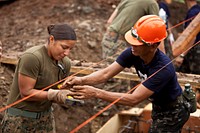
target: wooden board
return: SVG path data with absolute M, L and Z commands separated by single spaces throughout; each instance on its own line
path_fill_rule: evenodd
M 138 108 L 134 107 L 136 108 L 132 108 L 128 110 L 124 110 L 118 113 L 121 115 L 131 115 L 129 116 L 133 115 L 136 116 L 140 116 L 142 113 L 144 109 L 142 108 Z
M 94 65 L 96 63 L 89 63 L 91 62 L 86 63 L 82 63 L 79 61 L 72 61 L 72 63 L 71 72 L 74 73 L 82 74 L 86 75 L 91 74 L 91 73 L 96 71 L 102 69 L 103 66 L 106 66 L 103 64 L 98 64 L 98 67 Z M 181 86 L 184 86 L 184 84 L 189 83 L 194 87 L 199 87 L 200 89 L 200 75 L 190 74 L 181 73 L 177 73 L 178 79 L 179 82 Z M 19 55 L 21 55 L 21 53 L 15 53 L 11 54 L 4 54 L 0 61 L 1 61 L 1 63 L 16 65 L 17 64 Z M 140 82 L 140 80 L 134 70 L 133 74 L 132 72 L 127 72 L 123 71 L 114 77 L 115 78 L 127 80 L 130 80 Z M 74 66 L 77 64 L 78 64 L 78 66 Z M 95 67 L 90 67 L 93 66 Z
M 129 110 L 125 110 L 121 112 L 116 114 L 109 120 L 99 129 L 97 133 L 109 133 L 107 132 L 114 133 L 118 133 L 120 129 L 122 129 L 127 126 L 127 123 L 131 121 L 136 123 L 129 126 L 129 127 L 134 126 L 134 130 L 131 130 L 131 132 L 147 133 L 151 124 L 151 118 L 152 104 L 150 103 L 143 108 L 143 110 L 141 107 L 142 112 L 138 111 L 140 109 L 136 108 L 133 108 Z M 191 113 L 189 120 L 187 121 L 182 130 L 182 133 L 187 133 L 192 132 L 199 133 L 200 129 L 200 109 L 196 109 L 198 110 L 194 113 Z M 134 120 L 135 118 L 135 122 Z

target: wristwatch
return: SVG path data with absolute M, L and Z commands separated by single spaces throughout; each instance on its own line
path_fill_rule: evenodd
M 181 56 L 179 57 L 184 58 L 184 54 L 183 53 L 179 55 Z

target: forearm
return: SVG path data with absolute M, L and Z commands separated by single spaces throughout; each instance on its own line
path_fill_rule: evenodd
M 135 96 L 132 94 L 121 93 L 113 92 L 109 92 L 104 90 L 100 90 L 100 88 L 97 92 L 96 96 L 94 97 L 99 98 L 106 101 L 111 102 L 115 101 L 115 100 L 119 99 L 121 100 L 117 101 L 117 104 L 120 104 L 129 106 L 133 106 L 137 105 L 140 101 L 133 97 Z
M 95 72 L 89 75 L 85 76 L 80 79 L 82 79 L 82 83 L 86 85 L 94 85 L 105 82 L 109 79 L 113 77 L 122 71 L 124 68 L 117 63 L 118 62 L 114 62 L 106 68 Z
M 94 85 L 106 82 L 109 78 L 109 77 L 104 74 L 103 74 L 102 70 L 98 71 L 97 71 L 89 75 L 82 77 L 81 76 L 82 84 L 87 85 Z
M 47 100 L 47 91 L 38 90 L 34 89 L 30 89 L 32 90 L 27 91 L 24 93 L 21 92 L 21 94 L 22 98 L 26 98 L 24 97 L 29 98 L 25 100 L 30 101 L 40 101 Z
M 111 102 L 115 101 L 115 100 L 120 98 L 119 102 L 117 103 L 130 106 L 134 106 L 151 96 L 153 93 L 154 92 L 150 90 L 143 85 L 142 84 L 138 86 L 137 87 L 131 94 L 123 93 L 111 92 L 103 90 L 97 89 L 95 97 L 98 98 Z
M 113 20 L 116 16 L 118 12 L 118 9 L 116 8 L 107 21 L 108 24 L 111 24 Z

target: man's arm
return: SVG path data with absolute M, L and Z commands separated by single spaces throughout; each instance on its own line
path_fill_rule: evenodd
M 76 85 L 94 85 L 99 84 L 105 82 L 109 79 L 113 77 L 122 71 L 124 68 L 116 62 L 113 63 L 107 67 L 101 70 L 96 71 L 89 75 L 82 77 L 75 77 L 67 78 L 63 84 L 62 85 L 61 89 L 70 88 L 67 86 Z
M 72 93 L 68 95 L 72 95 L 74 98 L 81 99 L 97 98 L 110 102 L 116 101 L 114 100 L 121 98 L 119 102 L 117 103 L 130 106 L 134 106 L 151 96 L 153 93 L 154 92 L 150 90 L 143 85 L 141 83 L 132 94 L 122 93 L 106 91 L 107 90 L 100 89 L 90 86 L 74 86 L 73 89 L 73 93 Z
M 113 63 L 106 68 L 95 72 L 89 75 L 85 76 L 81 78 L 83 83 L 89 85 L 93 85 L 105 82 L 109 79 L 113 77 L 123 70 L 124 68 L 121 66 L 116 62 Z
M 118 12 L 118 9 L 116 8 L 111 15 L 107 21 L 107 24 L 111 24 L 114 19 L 116 16 Z

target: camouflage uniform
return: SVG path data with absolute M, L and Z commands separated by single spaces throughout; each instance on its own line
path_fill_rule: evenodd
M 153 122 L 149 130 L 149 133 L 181 133 L 181 130 L 183 126 L 188 119 L 190 115 L 189 111 L 186 107 L 183 100 L 182 96 L 178 98 L 175 103 L 168 105 L 158 106 L 154 104 L 153 105 L 152 116 Z
M 125 40 L 124 39 L 123 35 L 121 35 L 118 33 L 113 32 L 108 30 L 105 34 L 102 41 L 102 51 L 103 55 L 102 55 L 104 59 L 107 59 L 107 62 L 110 64 L 114 62 L 121 52 L 127 48 L 128 46 Z
M 2 130 L 1 128 L 2 133 L 55 133 L 55 124 L 54 117 L 52 112 L 48 112 L 50 113 L 44 115 L 37 119 L 38 118 L 32 118 L 20 116 L 15 116 L 8 113 L 5 113 L 4 120 L 3 118 L 1 125 L 2 123 Z
M 192 48 L 187 54 L 184 58 L 183 64 L 181 65 L 180 70 L 177 70 L 185 73 L 200 74 L 200 57 L 199 59 L 200 55 L 200 44 L 199 46 L 200 42 L 199 44 Z

